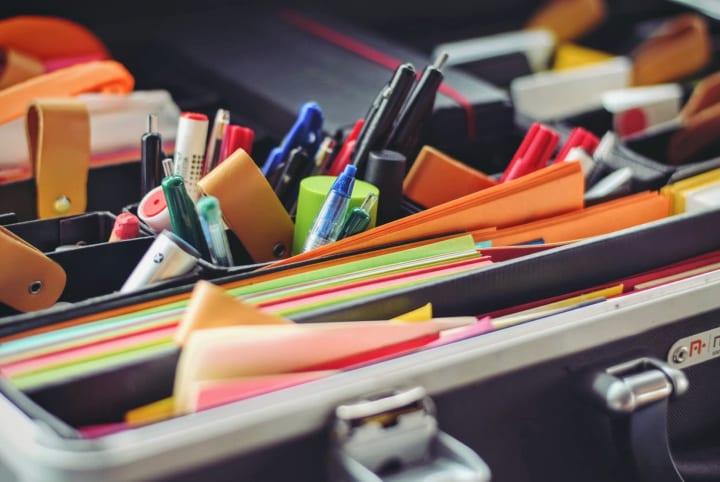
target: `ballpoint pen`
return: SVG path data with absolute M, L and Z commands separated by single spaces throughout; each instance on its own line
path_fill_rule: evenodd
M 306 239 L 303 251 L 308 251 L 332 242 L 336 240 L 342 228 L 344 220 L 348 207 L 355 180 L 356 168 L 354 165 L 348 165 L 343 172 L 336 179 L 328 193 L 322 206 L 314 221 Z
M 338 147 L 338 151 L 337 154 L 327 167 L 326 173 L 331 176 L 336 176 L 343 172 L 346 165 L 350 164 L 353 150 L 356 142 L 365 125 L 365 119 L 358 119 L 353 126 L 350 132 L 344 140 L 342 146 Z
M 230 112 L 225 109 L 218 109 L 212 127 L 207 145 L 203 167 L 203 176 L 209 172 L 221 161 L 220 156 L 221 146 L 228 127 L 230 123 Z
M 399 116 L 386 145 L 382 147 L 404 154 L 411 163 L 417 153 L 421 139 L 429 123 L 432 113 L 437 91 L 444 78 L 442 69 L 448 58 L 447 53 L 442 53 L 436 59 L 434 63 L 427 66 L 412 91 Z
M 193 246 L 202 256 L 205 260 L 210 260 L 210 253 L 206 242 L 202 232 L 202 228 L 193 202 L 186 190 L 182 176 L 172 175 L 164 178 L 161 184 L 165 197 L 171 221 L 172 231 L 181 238 Z
M 337 239 L 339 240 L 353 235 L 363 231 L 366 229 L 370 222 L 371 216 L 370 212 L 377 200 L 377 196 L 373 193 L 368 193 L 360 206 L 353 209 L 351 211 L 344 223 Z
M 163 156 L 162 149 L 162 137 L 158 131 L 157 118 L 155 114 L 148 115 L 148 123 L 147 132 L 142 135 L 141 140 L 141 197 L 160 184 L 162 179 L 161 162 Z
M 322 140 L 323 114 L 319 106 L 313 102 L 308 102 L 303 104 L 296 120 L 294 124 L 284 138 L 280 145 L 272 149 L 268 157 L 262 167 L 262 173 L 268 179 L 288 157 L 291 150 L 296 147 L 304 147 L 309 156 L 314 156 Z
M 326 136 L 322 143 L 320 145 L 314 159 L 314 167 L 311 174 L 315 175 L 324 174 L 327 170 L 335 152 L 337 146 L 337 142 L 332 136 Z
M 215 265 L 228 267 L 233 265 L 232 255 L 231 254 L 228 241 L 223 223 L 219 201 L 216 197 L 207 195 L 203 197 L 197 202 L 196 206 L 205 239 L 209 248 L 211 260 Z
M 274 190 L 289 214 L 297 200 L 300 180 L 309 175 L 314 164 L 310 158 L 302 147 L 297 147 L 291 151 L 288 161 L 286 163 L 281 175 L 274 186 Z
M 361 177 L 364 170 L 364 166 L 370 151 L 382 149 L 385 145 L 392 131 L 392 127 L 414 82 L 416 73 L 412 64 L 407 63 L 399 65 L 390 81 L 375 100 L 357 140 L 352 156 L 352 163 L 357 167 Z
M 197 200 L 200 194 L 197 187 L 197 182 L 202 176 L 203 164 L 208 126 L 208 118 L 204 114 L 185 112 L 180 116 L 176 140 L 174 162 L 174 173 L 182 177 L 186 185 L 187 191 L 193 201 Z

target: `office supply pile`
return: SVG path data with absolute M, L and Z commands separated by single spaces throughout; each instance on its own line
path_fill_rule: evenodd
M 230 6 L 170 18 L 148 44 L 160 54 L 156 68 L 120 61 L 91 29 L 58 17 L 18 16 L 0 21 L 0 162 L 0 415 L 49 433 L 41 444 L 101 451 L 120 468 L 47 462 L 47 472 L 9 463 L 34 481 L 49 474 L 111 476 L 108 480 L 154 480 L 243 456 L 323 431 L 332 416 L 330 480 L 465 480 L 534 480 L 529 474 L 556 462 L 536 455 L 514 468 L 499 452 L 530 450 L 502 445 L 494 452 L 454 421 L 451 436 L 439 430 L 429 396 L 438 397 L 438 408 L 482 406 L 481 395 L 458 395 L 508 379 L 544 411 L 546 399 L 509 377 L 548 366 L 558 374 L 602 374 L 580 391 L 631 390 L 621 402 L 608 396 L 599 405 L 626 415 L 630 432 L 646 426 L 627 404 L 648 405 L 683 393 L 693 365 L 704 364 L 698 385 L 706 386 L 719 326 L 704 314 L 717 312 L 720 276 L 720 124 L 720 73 L 714 51 L 720 24 L 707 9 L 663 1 L 662 15 L 613 16 L 616 5 L 599 0 L 548 0 L 500 33 L 478 27 L 475 36 L 443 33 L 423 52 L 335 17 L 290 10 L 248 12 Z M 666 443 L 655 465 L 633 445 L 633 468 L 604 459 L 592 480 L 612 480 L 617 466 L 638 477 L 613 480 L 693 480 L 693 470 L 672 460 L 665 421 L 655 434 Z M 168 463 L 169 449 L 149 446 L 183 431 L 198 445 L 178 441 L 178 453 L 189 454 L 215 436 L 224 448 Z M 194 73 L 185 79 L 219 95 L 191 100 L 169 80 L 184 68 Z M 665 394 L 646 403 L 638 373 L 647 369 L 662 374 Z M 694 440 L 684 422 L 672 421 L 672 443 L 687 449 Z M 483 427 L 495 431 L 503 416 L 492 393 Z M 34 453 L 21 435 L 0 456 Z M 516 429 L 507 444 L 539 439 L 533 428 Z M 394 458 L 369 445 L 399 437 Z M 568 468 L 557 480 L 582 480 L 584 469 Z M 421 450 L 409 438 L 414 432 L 432 434 Z M 139 460 L 161 460 L 155 469 L 129 468 Z M 246 54 L 221 47 L 249 43 L 258 46 Z M 118 454 L 132 444 L 147 448 L 122 458 Z M 233 429 L 240 439 L 247 430 L 247 446 L 228 441 Z M 240 470 L 259 481 L 251 463 Z M 573 429 L 560 423 L 560 440 Z M 630 352 L 640 361 L 622 365 Z

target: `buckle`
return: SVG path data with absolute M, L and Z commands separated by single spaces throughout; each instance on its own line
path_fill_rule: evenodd
M 459 481 L 485 482 L 490 480 L 490 469 L 470 448 L 439 430 L 433 403 L 422 387 L 415 387 L 405 390 L 398 390 L 377 394 L 358 401 L 337 407 L 332 431 L 333 445 L 333 455 L 331 461 L 331 481 L 361 482 L 426 480 L 430 476 L 446 482 Z
M 664 399 L 684 394 L 687 390 L 689 385 L 686 375 L 681 371 L 658 359 L 644 357 L 610 367 L 603 371 L 593 373 L 589 378 L 586 384 L 586 389 L 593 400 L 611 413 L 622 414 L 632 413 L 639 408 Z

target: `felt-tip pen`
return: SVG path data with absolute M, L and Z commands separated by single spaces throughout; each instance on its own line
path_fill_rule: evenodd
M 203 234 L 199 218 L 196 212 L 194 203 L 186 190 L 183 178 L 177 175 L 166 176 L 161 183 L 167 205 L 172 227 L 172 231 L 178 236 L 193 246 L 201 255 L 205 260 L 211 260 L 209 250 Z
M 303 251 L 308 251 L 332 242 L 337 240 L 346 215 L 355 181 L 356 167 L 352 164 L 346 166 L 344 170 L 335 180 L 327 195 L 321 208 L 307 236 Z
M 233 265 L 232 257 L 222 218 L 222 214 L 219 202 L 217 198 L 213 196 L 207 195 L 198 200 L 196 207 L 204 235 L 209 248 L 212 262 L 217 265 L 228 267 Z

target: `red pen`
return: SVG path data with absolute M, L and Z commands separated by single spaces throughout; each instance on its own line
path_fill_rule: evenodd
M 250 155 L 252 154 L 252 150 L 255 134 L 253 129 L 236 125 L 229 125 L 226 129 L 220 149 L 219 158 L 219 164 L 226 159 L 239 148 L 241 148 Z
M 506 182 L 515 179 L 546 166 L 559 141 L 559 135 L 548 127 L 538 123 L 533 123 L 526 136 L 507 167 L 502 176 L 500 182 Z
M 136 238 L 139 234 L 139 219 L 133 214 L 125 212 L 127 213 L 122 213 L 117 216 L 108 241 L 113 242 Z
M 594 134 L 581 127 L 576 127 L 571 132 L 567 140 L 556 157 L 554 162 L 563 162 L 572 148 L 578 147 L 582 148 L 587 153 L 592 156 L 600 141 Z
M 332 164 L 328 170 L 327 174 L 333 176 L 337 176 L 342 173 L 346 165 L 350 164 L 351 160 L 352 152 L 354 149 L 357 138 L 364 125 L 365 119 L 358 119 L 354 125 L 350 133 L 347 137 L 341 149 Z

